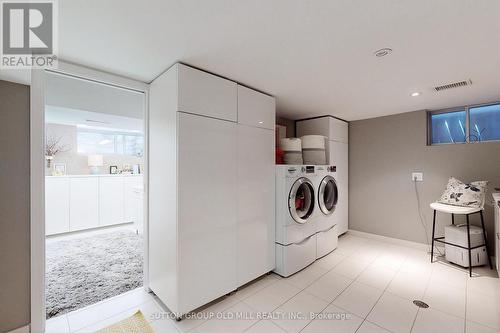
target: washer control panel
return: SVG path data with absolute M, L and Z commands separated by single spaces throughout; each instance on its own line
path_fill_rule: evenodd
M 331 165 L 327 167 L 327 171 L 332 172 L 336 172 L 336 166 Z

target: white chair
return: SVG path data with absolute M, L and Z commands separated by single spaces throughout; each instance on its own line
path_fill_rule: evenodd
M 434 246 L 435 241 L 468 250 L 469 264 L 469 274 L 472 278 L 472 269 L 471 250 L 485 246 L 488 262 L 491 269 L 493 268 L 488 250 L 487 238 L 485 230 L 484 223 L 483 213 L 484 207 L 475 208 L 469 207 L 464 207 L 445 204 L 435 202 L 430 204 L 430 207 L 434 210 L 433 215 L 432 240 L 431 253 L 431 263 L 433 262 Z M 464 247 L 460 245 L 449 243 L 444 240 L 443 241 L 444 237 L 435 237 L 436 211 L 451 214 L 452 220 L 452 224 L 455 225 L 454 216 L 457 215 L 466 215 L 467 229 L 467 233 L 468 247 Z M 470 230 L 469 215 L 479 213 L 481 218 L 481 223 L 484 241 L 484 244 L 478 245 L 480 246 L 471 247 L 470 236 Z

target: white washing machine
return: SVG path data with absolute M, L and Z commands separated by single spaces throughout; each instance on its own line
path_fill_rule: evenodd
M 276 165 L 276 265 L 275 272 L 282 276 L 286 277 L 302 269 L 316 260 L 316 236 L 317 228 L 316 224 L 317 214 L 317 198 L 315 189 L 317 181 L 316 166 L 290 165 Z
M 338 228 L 339 216 L 336 212 L 337 205 L 339 196 L 339 192 L 336 179 L 336 167 L 331 165 L 322 165 L 320 166 L 316 166 L 317 176 L 315 186 L 317 197 L 318 213 L 316 214 L 317 250 L 317 258 L 322 257 L 334 250 L 338 244 Z

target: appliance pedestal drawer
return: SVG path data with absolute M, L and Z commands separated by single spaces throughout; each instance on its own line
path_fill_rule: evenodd
M 337 225 L 335 225 L 329 229 L 317 233 L 317 258 L 323 257 L 337 248 L 338 242 L 338 232 Z
M 276 244 L 276 267 L 275 272 L 283 277 L 287 277 L 306 267 L 316 260 L 316 233 L 301 242 L 292 244 L 285 246 L 280 244 Z

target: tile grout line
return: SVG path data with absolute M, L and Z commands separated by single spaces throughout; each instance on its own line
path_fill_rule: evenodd
M 468 291 L 469 285 L 469 276 L 467 276 L 466 279 L 465 296 L 465 305 L 464 322 L 464 333 L 467 333 L 467 307 L 468 295 L 469 289 Z M 470 261 L 469 264 L 471 264 Z
M 333 303 L 337 297 L 341 295 L 355 280 L 356 279 L 352 279 L 352 280 L 331 302 L 327 303 L 325 307 L 321 309 L 319 313 L 321 313 Z M 353 253 L 349 254 L 351 255 L 344 255 L 344 258 L 341 260 L 336 264 L 329 270 L 323 275 L 325 275 L 330 272 L 333 271 L 334 268 L 339 265 L 344 261 L 351 257 Z M 311 319 L 299 332 L 301 332 L 315 320 Z M 360 275 L 369 265 L 358 274 Z M 319 278 L 316 280 L 308 286 L 306 288 L 308 287 L 318 280 Z M 346 278 L 348 278 L 340 274 L 336 274 Z
M 431 280 L 435 270 L 435 267 L 433 266 L 430 274 L 428 278 L 427 283 L 425 289 L 423 293 L 423 297 L 425 298 L 425 296 L 429 287 L 431 283 Z M 410 332 L 412 332 L 417 319 L 420 312 L 421 308 L 418 308 L 417 311 L 416 315 L 414 319 L 411 327 Z
M 72 332 L 69 322 L 68 316 L 66 315 L 65 314 L 67 326 L 69 332 L 71 333 Z
M 318 297 L 313 295 L 306 291 L 307 288 L 313 284 L 322 277 L 329 273 L 337 266 L 349 258 L 351 258 L 353 254 L 360 250 L 359 248 L 358 251 L 354 251 L 352 254 L 346 255 L 339 253 L 343 258 L 333 266 L 329 269 L 325 269 L 325 272 L 301 289 L 294 285 L 286 281 L 286 278 L 277 279 L 276 281 L 265 287 L 260 289 L 249 295 L 243 299 L 239 299 L 238 302 L 225 309 L 224 311 L 240 303 L 243 303 L 252 309 L 256 311 L 258 310 L 254 308 L 250 305 L 243 301 L 244 300 L 261 291 L 267 288 L 281 280 L 287 284 L 301 290 L 274 308 L 269 312 L 273 312 L 277 309 L 285 304 L 302 292 L 304 292 L 314 297 Z M 373 260 L 343 289 L 334 299 L 323 308 L 322 308 L 320 312 L 324 311 L 327 307 L 331 305 L 337 297 L 343 293 L 350 285 L 356 281 L 357 277 L 363 273 L 375 260 Z M 199 327 L 203 324 L 209 320 L 207 320 L 194 327 L 187 331 L 188 332 L 194 330 Z M 248 330 L 262 320 L 259 320 L 243 331 Z M 281 329 L 284 329 L 272 320 L 269 321 L 273 322 L 271 323 Z M 311 320 L 301 331 L 310 324 L 314 320 Z M 325 268 L 324 267 L 317 265 L 321 268 Z M 309 267 L 315 264 L 313 263 Z M 343 277 L 343 275 L 337 274 Z M 178 328 L 174 325 L 177 330 Z M 319 298 L 318 299 L 325 301 Z M 332 251 L 330 254 L 334 252 Z
M 418 307 L 417 312 L 413 321 L 412 324 L 410 331 L 410 333 L 413 332 L 414 326 L 417 319 L 418 315 L 419 314 L 421 309 L 419 308 Z
M 377 300 L 368 313 L 363 320 L 361 324 L 355 332 L 357 332 L 361 326 L 362 326 L 365 321 L 371 322 L 367 320 L 368 317 L 371 313 L 380 300 L 385 293 L 386 295 L 387 290 L 398 274 L 401 270 L 403 266 L 406 262 L 408 260 L 408 256 L 407 256 L 401 265 L 396 271 L 394 275 L 389 282 L 385 287 Z M 386 330 L 392 332 L 386 328 L 379 325 L 375 323 L 373 323 L 373 324 Z
M 152 297 L 152 299 L 141 302 L 129 307 L 124 310 L 107 317 L 100 320 L 84 326 L 76 330 L 71 329 L 71 325 L 69 323 L 69 316 L 67 316 L 68 320 L 68 323 L 70 330 L 71 333 L 78 333 L 78 332 L 87 328 L 93 325 L 97 324 L 101 322 L 109 319 L 113 317 L 117 316 L 134 308 L 142 305 L 149 302 L 154 301 L 155 301 L 153 297 L 150 293 L 146 293 Z M 111 301 L 111 299 L 107 301 L 105 302 Z
M 220 312 L 223 312 L 241 303 L 242 303 L 249 307 L 253 310 L 255 310 L 255 309 L 246 303 L 245 304 L 244 300 L 261 291 L 271 286 L 281 280 L 283 278 L 274 278 L 273 276 L 273 282 L 269 283 L 269 285 L 263 287 L 250 294 L 243 298 L 239 298 L 234 295 L 237 301 L 233 304 L 229 305 L 221 310 Z M 179 332 L 181 333 L 185 333 L 190 332 L 198 328 L 202 325 L 209 321 L 211 319 L 206 319 L 204 320 L 200 320 L 199 324 L 185 331 L 180 330 L 180 329 L 174 322 L 173 324 L 174 328 Z M 231 296 L 224 296 L 222 297 L 227 297 L 226 299 L 230 297 Z M 263 276 L 262 278 L 263 280 L 267 277 Z M 260 321 L 259 319 L 254 325 L 258 322 Z M 216 304 L 218 303 L 214 303 L 212 306 Z
M 71 311 L 67 313 L 64 314 L 68 316 L 71 314 L 73 315 L 82 312 L 110 302 L 110 301 L 114 301 L 133 294 L 134 293 L 138 293 L 142 292 L 138 289 L 143 289 L 143 290 L 146 294 L 151 295 L 152 294 L 145 291 L 143 286 L 141 286 L 134 289 L 130 290 L 118 295 L 113 296 L 109 298 L 105 299 L 93 304 L 88 305 L 88 306 Z
M 298 289 L 297 287 L 285 281 L 284 278 L 278 275 L 280 278 L 272 278 L 276 281 L 271 282 L 270 284 L 259 289 L 243 298 L 236 298 L 237 302 L 228 306 L 228 307 L 221 309 L 221 312 L 227 311 L 229 309 L 241 303 L 247 306 L 254 311 L 259 311 L 244 301 L 248 298 L 275 284 L 280 281 L 282 281 L 289 285 Z M 185 331 L 185 333 L 190 332 L 198 328 L 202 325 L 209 321 L 211 319 L 207 319 L 202 321 L 197 325 Z M 279 307 L 287 302 L 292 298 L 302 291 L 302 290 L 295 294 L 284 302 L 269 312 L 275 311 Z M 262 320 L 259 320 L 246 329 L 243 332 L 249 329 Z M 175 325 L 173 326 L 178 330 L 180 329 Z M 282 328 L 278 326 L 280 329 Z M 181 333 L 183 331 L 179 331 Z
M 331 305 L 333 305 L 333 302 L 346 290 L 354 283 L 361 274 L 371 266 L 376 259 L 374 261 L 370 263 L 354 278 L 352 280 L 336 297 L 329 303 L 328 303 L 326 307 L 321 310 L 321 312 L 323 311 Z M 330 271 L 332 270 L 343 261 L 349 258 L 355 253 L 358 251 L 354 251 L 354 252 L 347 256 L 331 269 Z M 304 328 L 299 331 L 300 332 L 301 332 L 315 320 L 311 320 Z M 357 331 L 364 321 L 365 320 L 363 320 L 359 327 L 355 330 Z M 349 312 L 341 307 L 338 307 L 345 311 Z M 344 277 L 346 276 L 339 274 L 338 274 Z
M 303 291 L 310 295 L 315 297 L 319 299 L 321 298 L 318 297 L 313 295 L 306 291 L 307 288 L 313 284 L 322 277 L 324 276 L 330 272 L 337 266 L 342 262 L 348 258 L 348 256 L 344 256 L 344 258 L 343 258 L 331 268 L 324 273 L 319 276 L 314 280 L 310 283 L 305 286 L 304 288 L 271 311 L 269 312 L 273 312 Z M 271 320 L 273 323 L 281 329 L 286 330 L 280 326 L 272 320 Z M 327 304 L 322 310 L 321 308 L 321 312 L 329 306 L 329 304 Z M 290 285 L 294 287 L 297 287 L 285 281 L 283 281 Z M 303 330 L 306 326 L 307 327 L 312 320 L 302 329 L 299 332 Z M 321 258 L 325 257 L 330 254 L 334 252 L 333 251 L 328 254 Z M 309 267 L 315 264 L 315 262 L 313 262 Z

